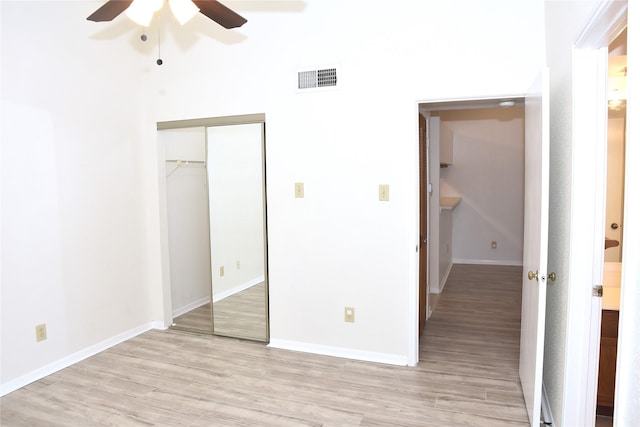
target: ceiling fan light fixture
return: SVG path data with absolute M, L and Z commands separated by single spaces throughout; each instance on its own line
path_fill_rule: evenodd
M 200 10 L 193 2 L 192 0 L 169 0 L 169 4 L 173 14 L 180 24 L 183 25 L 195 16 Z
M 156 10 L 154 8 L 154 4 L 148 0 L 133 0 L 130 6 L 125 10 L 125 14 L 133 21 L 139 25 L 144 27 L 148 27 L 151 21 Z

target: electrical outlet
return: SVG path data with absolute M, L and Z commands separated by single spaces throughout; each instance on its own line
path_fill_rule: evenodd
M 304 183 L 298 182 L 294 184 L 295 190 L 295 198 L 304 198 Z
M 497 247 L 497 241 L 493 240 L 492 242 L 491 240 L 491 247 L 492 249 L 496 249 Z
M 344 310 L 344 318 L 345 322 L 347 322 L 354 323 L 355 319 L 355 311 L 354 307 L 345 307 Z
M 46 324 L 40 324 L 35 327 L 36 335 L 36 341 L 39 342 L 47 339 Z
M 389 201 L 389 185 L 387 184 L 380 184 L 379 187 L 379 201 Z
M 219 271 L 220 278 L 221 277 L 225 276 L 224 275 L 224 266 L 220 266 Z

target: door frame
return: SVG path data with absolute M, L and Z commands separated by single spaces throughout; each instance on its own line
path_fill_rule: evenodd
M 429 289 L 429 275 L 430 271 L 429 267 L 430 241 L 429 225 L 430 215 L 429 213 L 430 205 L 429 195 L 430 171 L 429 163 L 430 159 L 428 129 L 429 115 L 426 116 L 420 112 L 418 113 L 419 129 L 419 199 L 419 232 L 418 253 L 419 257 L 418 262 L 419 266 L 418 273 L 418 334 L 419 340 L 422 335 L 429 313 L 430 306 Z
M 608 46 L 626 25 L 627 2 L 607 1 L 601 3 L 575 42 L 573 52 L 573 101 L 572 176 L 569 275 L 567 318 L 566 324 L 571 328 L 571 333 L 567 333 L 566 344 L 564 385 L 565 389 L 562 409 L 563 425 L 593 425 L 595 421 L 597 394 L 602 299 L 592 296 L 591 287 L 602 283 L 604 254 L 604 231 L 606 182 L 607 112 L 607 66 Z M 583 268 L 589 264 L 593 268 Z

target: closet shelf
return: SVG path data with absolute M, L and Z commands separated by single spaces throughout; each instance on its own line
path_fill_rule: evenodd
M 444 210 L 452 210 L 460 203 L 461 199 L 460 197 L 448 197 L 442 196 L 444 197 L 440 197 L 440 207 L 441 211 Z

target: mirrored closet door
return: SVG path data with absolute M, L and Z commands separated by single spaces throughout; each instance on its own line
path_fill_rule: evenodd
M 169 251 L 168 262 L 170 273 L 173 328 L 262 341 L 269 341 L 266 211 L 264 153 L 264 116 L 258 115 L 158 123 L 159 139 L 165 154 L 167 231 Z

